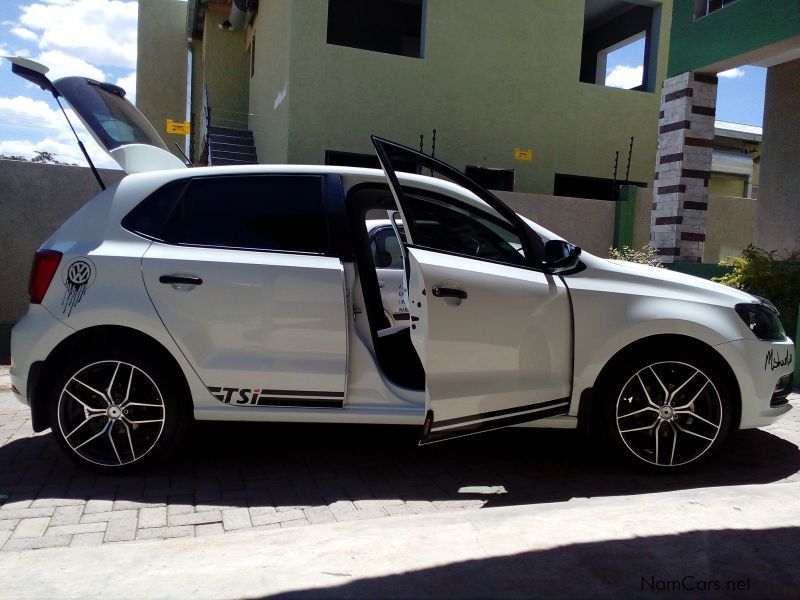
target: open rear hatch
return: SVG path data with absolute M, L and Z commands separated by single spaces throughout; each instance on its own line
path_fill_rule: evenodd
M 65 98 L 100 147 L 128 174 L 169 169 L 186 168 L 184 162 L 171 153 L 153 126 L 141 112 L 125 98 L 125 90 L 118 86 L 82 77 L 65 77 L 52 82 L 46 77 L 47 67 L 26 59 L 6 57 L 12 64 L 12 72 L 52 93 L 57 101 L 59 97 Z

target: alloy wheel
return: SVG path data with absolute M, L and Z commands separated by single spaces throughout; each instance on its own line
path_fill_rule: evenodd
M 61 433 L 68 446 L 81 458 L 97 465 L 108 467 L 122 466 L 138 461 L 151 451 L 160 439 L 165 424 L 165 408 L 163 396 L 152 378 L 141 369 L 127 362 L 109 360 L 96 362 L 80 369 L 68 379 L 60 394 L 57 409 L 58 424 Z
M 683 362 L 667 361 L 652 363 L 639 370 L 625 383 L 617 400 L 615 413 L 617 430 L 624 444 L 635 456 L 649 464 L 661 467 L 676 467 L 696 461 L 711 448 L 719 435 L 723 419 L 723 404 L 719 392 L 709 376 L 700 369 Z

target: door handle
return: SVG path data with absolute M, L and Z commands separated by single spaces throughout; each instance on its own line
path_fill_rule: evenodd
M 432 286 L 432 292 L 435 297 L 448 297 L 462 299 L 466 299 L 468 296 L 467 292 L 461 289 L 436 286 Z
M 201 278 L 194 276 L 170 275 L 163 275 L 159 278 L 159 282 L 163 284 L 182 285 L 200 285 L 204 282 Z

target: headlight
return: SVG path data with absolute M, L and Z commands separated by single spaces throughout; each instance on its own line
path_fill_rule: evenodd
M 785 332 L 779 317 L 779 313 L 771 302 L 761 299 L 762 304 L 739 304 L 735 306 L 735 310 L 745 323 L 758 339 L 765 341 L 783 341 L 786 337 Z

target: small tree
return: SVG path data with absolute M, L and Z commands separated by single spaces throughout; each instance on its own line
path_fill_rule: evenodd
M 774 303 L 781 315 L 781 319 L 789 336 L 794 336 L 797 326 L 797 313 L 800 300 L 800 251 L 787 252 L 782 257 L 777 250 L 766 250 L 751 244 L 742 251 L 741 257 L 729 257 L 718 264 L 731 269 L 725 276 L 712 278 L 713 280 L 767 299 Z
M 35 156 L 33 158 L 29 159 L 21 155 L 10 155 L 0 154 L 0 159 L 12 160 L 16 160 L 36 163 L 47 164 L 65 165 L 72 166 L 78 166 L 74 163 L 70 163 L 57 160 L 53 153 L 45 151 L 34 151 Z
M 644 264 L 656 267 L 664 267 L 656 250 L 648 245 L 637 249 L 626 246 L 622 246 L 620 249 L 614 248 L 609 249 L 609 258 L 616 260 L 621 260 L 640 264 Z

